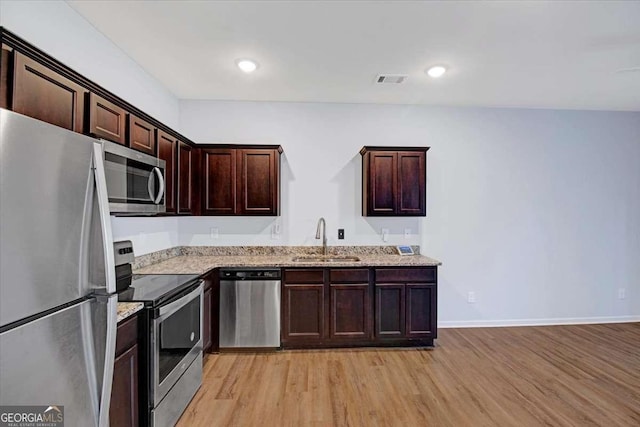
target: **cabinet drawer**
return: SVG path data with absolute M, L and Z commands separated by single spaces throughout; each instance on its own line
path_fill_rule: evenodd
M 369 279 L 369 269 L 331 269 L 330 272 L 330 281 L 333 283 L 368 283 Z
M 129 348 L 136 344 L 138 339 L 138 315 L 134 313 L 134 315 L 118 324 L 116 342 L 116 349 L 115 353 L 117 357 Z
M 384 269 L 380 268 L 375 270 L 375 279 L 376 283 L 387 282 L 436 282 L 437 278 L 436 267 L 428 267 L 424 268 L 403 269 L 401 268 Z
M 285 283 L 324 283 L 324 273 L 322 269 L 302 269 L 300 270 L 284 270 L 284 279 Z

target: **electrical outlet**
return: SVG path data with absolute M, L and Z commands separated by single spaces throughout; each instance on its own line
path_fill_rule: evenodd
M 626 299 L 626 289 L 624 288 L 619 288 L 618 291 L 618 299 Z
M 405 228 L 404 231 L 404 238 L 406 239 L 410 239 L 411 237 L 411 229 L 407 228 Z
M 272 225 L 271 232 L 271 237 L 273 240 L 277 240 L 280 239 L 281 229 L 280 223 L 276 222 L 276 223 Z
M 338 239 L 343 240 L 345 236 L 344 231 L 344 229 L 338 229 Z
M 389 229 L 384 228 L 382 229 L 381 230 L 382 239 L 385 243 L 386 242 L 388 241 L 389 233 Z
M 476 299 L 475 292 L 471 291 L 469 292 L 468 293 L 468 303 L 472 304 L 476 302 Z
M 219 230 L 217 227 L 214 227 L 210 228 L 210 237 L 213 239 L 218 239 L 219 237 Z

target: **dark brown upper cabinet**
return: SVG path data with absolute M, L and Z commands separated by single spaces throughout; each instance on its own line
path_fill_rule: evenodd
M 236 190 L 237 174 L 236 149 L 206 149 L 202 151 L 203 163 L 201 186 L 203 186 L 203 200 L 202 213 L 205 215 L 234 215 L 236 212 Z
M 165 193 L 166 213 L 176 213 L 176 182 L 177 160 L 177 141 L 175 138 L 163 131 L 158 130 L 157 136 L 158 152 L 158 158 L 165 161 Z
M 360 152 L 362 156 L 363 216 L 426 216 L 426 153 L 429 147 L 364 147 Z
M 228 146 L 216 148 L 210 146 L 202 149 L 202 215 L 245 215 L 250 216 L 257 215 L 274 216 L 279 215 L 280 205 L 280 155 L 282 151 L 281 147 L 269 146 L 262 147 L 258 146 L 243 147 L 239 146 Z
M 194 214 L 193 197 L 193 177 L 194 149 L 189 145 L 178 140 L 178 146 L 177 163 L 178 167 L 177 172 L 177 214 L 191 215 Z
M 132 114 L 129 114 L 128 127 L 128 146 L 139 151 L 152 155 L 155 155 L 156 151 L 156 127 L 144 120 L 139 118 Z
M 13 51 L 13 86 L 12 107 L 13 111 L 80 133 L 84 132 L 84 109 L 86 89 L 60 74 L 46 67 L 18 51 Z
M 238 213 L 242 215 L 279 215 L 279 196 L 280 156 L 276 149 L 238 149 L 239 159 L 239 166 Z
M 126 111 L 122 108 L 93 93 L 89 93 L 89 129 L 88 133 L 92 136 L 105 139 L 124 145 L 126 144 Z
M 11 69 L 12 65 L 11 59 L 13 53 L 10 47 L 3 44 L 0 53 L 0 108 L 3 108 L 7 109 L 11 107 L 10 96 L 10 79 L 13 74 Z

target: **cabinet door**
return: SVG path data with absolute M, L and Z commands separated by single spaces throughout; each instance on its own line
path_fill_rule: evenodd
M 376 338 L 380 339 L 391 338 L 403 338 L 405 335 L 405 284 L 376 284 L 376 309 L 375 309 Z
M 426 216 L 426 191 L 425 187 L 426 183 L 425 152 L 397 152 L 397 159 L 398 168 L 397 215 L 405 215 Z
M 115 359 L 109 416 L 110 425 L 120 427 L 138 426 L 138 345 L 136 344 L 123 353 Z
M 48 68 L 18 52 L 14 52 L 13 107 L 13 111 L 80 133 L 84 132 L 84 106 L 86 89 Z
M 232 215 L 236 213 L 236 198 L 237 184 L 236 165 L 236 149 L 205 149 L 203 153 L 203 214 L 208 215 Z
M 193 151 L 192 147 L 185 143 L 178 141 L 178 170 L 177 174 L 178 178 L 177 205 L 177 212 L 180 214 L 192 214 L 192 200 L 191 196 L 192 192 L 192 161 Z
M 89 94 L 89 134 L 96 137 L 106 139 L 124 145 L 126 144 L 126 111 L 123 109 L 93 93 Z
M 368 178 L 369 187 L 368 192 L 369 196 L 368 203 L 368 215 L 392 215 L 396 213 L 397 203 L 396 193 L 397 189 L 397 153 L 393 152 L 374 152 L 369 153 L 369 174 Z
M 205 353 L 210 352 L 212 345 L 212 292 L 211 287 L 204 292 L 203 311 L 203 352 Z
M 331 339 L 365 339 L 370 338 L 370 322 L 371 302 L 369 294 L 369 286 L 367 282 L 364 284 L 330 284 L 331 293 L 330 300 L 330 317 L 331 321 L 330 334 Z
M 300 341 L 312 343 L 321 341 L 324 337 L 324 284 L 285 284 L 283 287 L 283 322 L 282 339 L 283 343 Z
M 10 94 L 10 82 L 13 74 L 10 72 L 11 60 L 13 54 L 12 49 L 5 45 L 2 45 L 0 52 L 0 108 L 10 109 L 11 105 Z
M 149 123 L 139 118 L 132 114 L 129 114 L 129 139 L 128 141 L 129 147 L 151 155 L 155 155 L 156 149 L 156 128 Z
M 237 213 L 241 215 L 279 215 L 279 162 L 277 150 L 265 149 L 238 149 L 240 175 L 238 181 L 238 204 Z
M 436 292 L 437 286 L 434 284 L 406 284 L 406 336 L 409 338 L 436 338 L 437 324 L 437 297 Z
M 177 152 L 177 141 L 170 135 L 158 129 L 157 139 L 158 147 L 158 158 L 163 160 L 166 162 L 165 171 L 165 190 L 166 212 L 169 213 L 176 213 L 176 204 L 175 189 L 177 161 L 176 162 Z

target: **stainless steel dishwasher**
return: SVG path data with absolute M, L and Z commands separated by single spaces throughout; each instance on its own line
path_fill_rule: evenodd
M 281 273 L 279 269 L 232 268 L 234 269 L 220 269 L 220 327 L 219 344 L 221 349 L 248 348 L 279 348 L 281 344 L 280 339 L 280 311 Z

